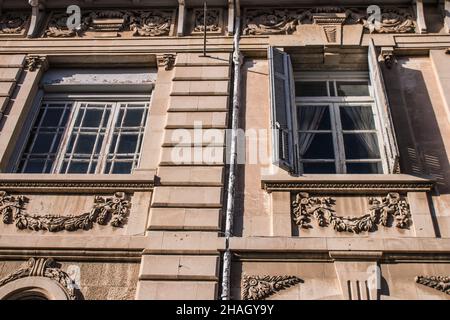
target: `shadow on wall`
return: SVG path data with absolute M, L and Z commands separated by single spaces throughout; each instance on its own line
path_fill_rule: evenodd
M 383 68 L 383 73 L 388 94 L 395 128 L 400 151 L 400 161 L 402 172 L 408 174 L 419 176 L 427 176 L 436 180 L 438 192 L 442 194 L 450 194 L 450 166 L 444 142 L 443 129 L 449 129 L 439 127 L 437 115 L 438 108 L 444 108 L 442 101 L 432 101 L 431 96 L 439 96 L 437 84 L 433 74 L 430 61 L 427 57 L 418 57 L 410 58 L 400 57 L 391 69 Z M 424 79 L 424 73 L 428 79 Z M 445 115 L 445 109 L 441 111 Z M 445 125 L 450 126 L 446 121 Z

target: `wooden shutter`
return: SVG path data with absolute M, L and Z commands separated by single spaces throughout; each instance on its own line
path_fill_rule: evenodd
M 384 141 L 383 145 L 385 150 L 388 166 L 389 173 L 398 173 L 399 167 L 399 152 L 392 120 L 389 103 L 384 84 L 382 73 L 378 61 L 377 54 L 373 39 L 371 39 L 369 43 L 368 54 L 368 59 L 370 78 L 380 122 L 380 128 L 381 128 Z
M 289 55 L 270 46 L 269 51 L 270 74 L 271 112 L 271 126 L 273 134 L 273 159 L 275 164 L 291 172 L 295 172 L 294 141 L 294 129 L 295 99 L 293 81 L 292 67 Z

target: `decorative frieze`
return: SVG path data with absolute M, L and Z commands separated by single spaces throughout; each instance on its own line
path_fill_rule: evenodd
M 91 229 L 95 223 L 101 225 L 105 225 L 109 222 L 110 225 L 117 228 L 124 225 L 131 206 L 130 202 L 126 198 L 124 193 L 120 192 L 115 193 L 112 197 L 106 197 L 96 196 L 94 199 L 94 204 L 90 212 L 74 216 L 38 215 L 30 215 L 25 212 L 25 203 L 29 200 L 23 196 L 11 196 L 4 191 L 0 191 L 0 213 L 3 223 L 10 224 L 15 223 L 16 227 L 21 230 L 26 229 L 34 231 L 38 231 L 42 230 L 51 232 L 85 230 Z
M 373 197 L 369 198 L 369 213 L 359 217 L 345 217 L 337 216 L 333 208 L 335 204 L 336 200 L 330 197 L 312 197 L 307 193 L 301 192 L 296 195 L 292 204 L 293 218 L 294 222 L 299 226 L 303 228 L 312 228 L 310 223 L 312 218 L 317 220 L 318 226 L 325 227 L 331 226 L 335 230 L 339 232 L 349 232 L 357 234 L 363 232 L 374 231 L 377 225 L 388 227 L 390 218 L 393 217 L 396 228 L 405 229 L 411 224 L 409 206 L 405 200 L 397 193 L 390 193 L 383 197 L 379 198 Z
M 30 16 L 29 13 L 21 12 L 8 12 L 0 15 L 0 36 L 25 36 L 29 23 Z
M 371 33 L 406 33 L 415 31 L 415 22 L 410 8 L 392 8 L 390 7 L 382 8 L 380 20 L 373 23 L 369 22 L 368 16 L 365 8 L 322 7 L 317 7 L 313 8 L 301 8 L 279 9 L 272 8 L 260 9 L 246 9 L 245 12 L 243 35 L 293 34 L 297 32 L 297 26 L 305 24 L 330 25 L 356 24 L 360 24 Z M 333 39 L 334 28 L 328 27 L 324 29 L 327 34 L 327 39 Z
M 212 8 L 214 9 L 208 9 L 206 15 L 206 31 L 209 33 L 216 33 L 220 34 L 222 31 L 223 20 L 222 15 L 222 9 Z M 193 21 L 194 19 L 193 28 L 193 34 L 199 33 L 203 33 L 205 29 L 204 10 L 202 9 L 194 9 L 194 14 Z
M 443 292 L 449 295 L 450 295 L 450 276 L 417 276 L 415 279 L 416 282 L 425 286 L 431 287 L 432 288 Z
M 94 36 L 99 35 L 105 35 L 114 36 L 123 35 L 128 32 L 131 36 L 138 37 L 146 37 L 167 36 L 171 35 L 171 30 L 175 17 L 175 12 L 172 10 L 151 10 L 141 11 L 111 10 L 96 10 L 84 13 L 82 17 L 80 26 L 73 29 L 69 29 L 66 24 L 68 15 L 64 12 L 52 12 L 44 32 L 44 37 L 50 37 L 63 38 L 67 37 L 84 36 L 88 33 L 93 33 Z
M 67 273 L 61 270 L 56 263 L 52 258 L 30 258 L 27 262 L 22 265 L 18 270 L 6 276 L 0 280 L 0 288 L 6 284 L 19 279 L 30 277 L 45 277 L 57 282 L 62 288 L 68 296 L 70 300 L 76 300 L 78 296 L 77 293 L 77 286 Z
M 265 275 L 261 276 L 255 275 L 244 275 L 242 281 L 241 295 L 243 300 L 262 300 L 280 291 L 281 290 L 286 289 L 295 285 L 302 282 L 302 280 L 295 276 L 279 275 L 275 276 Z

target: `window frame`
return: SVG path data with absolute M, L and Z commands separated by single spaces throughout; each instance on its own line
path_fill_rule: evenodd
M 69 92 L 61 93 L 45 93 L 40 90 L 32 106 L 32 111 L 24 129 L 23 133 L 15 153 L 13 164 L 9 171 L 20 174 L 26 174 L 28 173 L 18 171 L 22 157 L 43 103 L 49 102 L 56 103 L 73 104 L 73 110 L 70 114 L 60 145 L 56 153 L 55 161 L 49 173 L 42 172 L 41 174 L 74 174 L 72 173 L 60 173 L 64 158 L 65 150 L 66 150 L 73 130 L 76 119 L 76 115 L 80 112 L 79 105 L 83 103 L 112 103 L 110 118 L 106 127 L 104 139 L 107 142 L 102 142 L 102 149 L 100 152 L 97 167 L 94 173 L 81 173 L 84 174 L 103 174 L 107 161 L 107 152 L 114 136 L 117 118 L 120 110 L 120 105 L 124 103 L 142 103 L 146 105 L 146 110 L 144 120 L 145 124 L 142 127 L 140 142 L 141 146 L 138 159 L 136 164 L 128 174 L 132 174 L 135 169 L 139 168 L 141 159 L 143 141 L 146 135 L 151 105 L 152 93 L 144 94 L 140 93 L 124 94 L 119 93 L 114 95 L 103 93 L 73 93 Z
M 337 89 L 336 82 L 352 82 L 363 81 L 367 82 L 370 96 L 330 96 L 329 84 L 327 87 L 328 96 L 319 97 L 315 96 L 299 96 L 295 95 L 295 105 L 298 114 L 298 108 L 302 106 L 328 106 L 329 110 L 333 143 L 336 173 L 332 174 L 347 174 L 346 163 L 381 163 L 381 172 L 373 174 L 386 174 L 388 171 L 387 159 L 382 144 L 384 140 L 381 129 L 380 120 L 375 103 L 374 91 L 370 79 L 369 72 L 360 71 L 346 72 L 339 71 L 335 72 L 311 71 L 313 72 L 294 72 L 294 82 L 303 81 L 319 82 L 322 81 L 332 81 L 334 88 L 335 94 L 337 94 Z M 339 108 L 343 106 L 365 106 L 370 107 L 373 115 L 380 157 L 376 159 L 351 159 L 347 160 L 345 156 L 345 145 L 343 139 L 345 130 L 342 129 L 342 125 Z M 299 156 L 296 160 L 300 174 L 304 174 L 303 163 L 332 163 L 327 159 L 301 159 L 300 154 L 300 145 L 296 144 L 296 152 Z M 299 128 L 296 132 L 297 138 L 300 133 Z M 299 123 L 295 127 L 300 128 Z M 299 120 L 295 119 L 296 123 Z

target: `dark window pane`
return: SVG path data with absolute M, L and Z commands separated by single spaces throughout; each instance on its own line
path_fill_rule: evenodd
M 96 147 L 95 153 L 98 154 L 101 152 L 102 145 L 104 136 L 103 135 L 99 135 Z
M 45 165 L 45 160 L 29 160 L 23 172 L 26 173 L 42 173 Z
M 131 173 L 132 166 L 132 162 L 115 162 L 114 165 L 112 172 L 112 173 L 117 174 L 124 174 Z
M 343 130 L 375 130 L 374 116 L 373 118 L 372 108 L 368 106 L 367 107 L 363 106 L 346 106 L 344 107 L 340 106 L 340 112 L 342 127 Z
M 102 118 L 103 112 L 103 110 L 95 109 L 89 109 L 87 110 L 86 110 L 82 125 L 84 127 L 90 127 L 92 128 L 99 127 Z
M 126 115 L 123 124 L 124 127 L 136 127 L 141 125 L 141 122 L 144 109 L 128 109 L 126 113 Z
M 331 133 L 300 133 L 300 155 L 302 159 L 335 159 L 334 151 L 333 142 Z
M 57 134 L 56 138 L 54 142 L 53 147 L 51 151 L 52 153 L 56 153 L 59 147 L 60 141 L 61 143 L 62 134 Z
M 349 81 L 337 81 L 336 84 L 337 89 L 338 93 L 338 96 L 370 96 L 368 84 L 368 82 L 364 81 L 353 82 Z
M 274 70 L 279 73 L 284 74 L 284 58 L 283 54 L 278 52 L 274 52 L 273 59 L 274 59 L 273 64 L 274 62 Z
M 75 148 L 74 153 L 78 153 L 91 154 L 93 150 L 96 138 L 96 136 L 94 135 L 84 135 L 82 134 L 78 136 L 78 138 L 77 143 Z
M 300 97 L 309 96 L 328 96 L 327 87 L 327 82 L 325 81 L 300 81 L 295 83 L 295 86 L 296 96 L 302 96 Z
M 109 153 L 114 153 L 115 151 L 115 150 L 118 136 L 119 135 L 115 134 L 113 136 L 112 142 L 109 149 Z
M 44 134 L 40 133 L 36 138 L 34 145 L 32 149 L 32 153 L 46 153 L 50 152 L 50 151 L 54 136 L 53 134 Z
M 304 173 L 319 174 L 331 174 L 336 173 L 335 163 L 329 162 L 331 163 L 311 163 L 307 162 L 309 163 L 303 163 L 303 169 Z
M 64 109 L 54 108 L 48 108 L 46 113 L 42 121 L 41 127 L 57 127 L 63 114 Z
M 336 95 L 334 84 L 334 81 L 329 81 L 328 83 L 330 92 L 330 96 L 335 97 L 333 96 L 337 96 Z
M 347 163 L 346 165 L 347 169 L 347 173 L 352 174 L 365 174 L 378 173 L 382 173 L 381 163 Z
M 86 162 L 76 162 L 72 161 L 67 172 L 68 173 L 87 173 L 88 167 L 90 165 Z
M 347 159 L 375 159 L 380 158 L 380 154 L 379 150 L 377 137 L 375 133 L 361 133 L 355 134 L 344 134 L 345 155 Z
M 123 135 L 123 133 L 120 137 L 117 153 L 135 153 L 137 143 L 138 135 Z
M 330 114 L 328 106 L 300 106 L 299 109 L 298 116 L 299 130 L 331 130 Z

